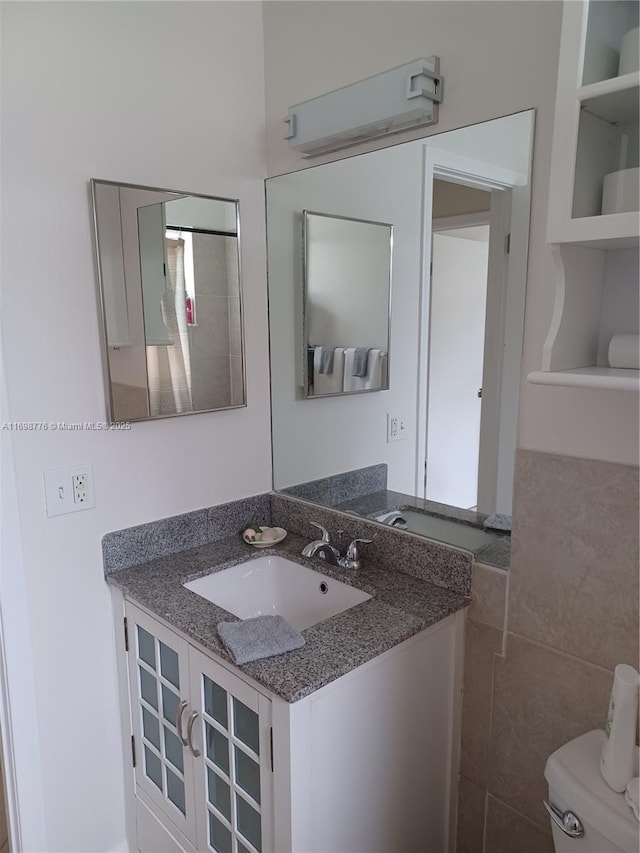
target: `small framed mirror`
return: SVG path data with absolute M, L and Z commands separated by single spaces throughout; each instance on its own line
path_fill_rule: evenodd
M 237 200 L 207 196 L 93 179 L 91 183 L 95 230 L 98 278 L 102 316 L 108 415 L 110 422 L 130 422 L 246 406 L 239 240 L 239 213 Z
M 306 394 L 307 398 L 385 390 L 389 388 L 391 277 L 393 225 L 361 220 L 303 210 L 303 297 Z

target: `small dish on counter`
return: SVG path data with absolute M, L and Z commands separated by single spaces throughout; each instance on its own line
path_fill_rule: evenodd
M 279 527 L 260 527 L 260 532 L 250 528 L 244 531 L 242 537 L 245 542 L 257 548 L 266 548 L 271 547 L 283 541 L 287 535 L 287 531 Z

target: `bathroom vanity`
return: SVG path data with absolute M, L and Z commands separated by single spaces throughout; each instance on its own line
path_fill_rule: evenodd
M 451 851 L 453 840 L 462 665 L 462 640 L 466 595 L 372 563 L 353 574 L 300 556 L 306 540 L 291 533 L 276 553 L 318 572 L 318 584 L 340 581 L 372 597 L 304 630 L 305 647 L 289 653 L 235 667 L 218 638 L 216 626 L 231 614 L 184 586 L 192 580 L 276 551 L 255 551 L 235 536 L 108 574 L 113 595 L 122 705 L 122 724 L 133 766 L 127 780 L 129 846 L 144 853 L 215 850 L 221 853 L 385 851 Z

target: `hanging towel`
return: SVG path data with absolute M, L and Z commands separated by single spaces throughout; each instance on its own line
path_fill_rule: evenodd
M 281 615 L 262 615 L 237 622 L 222 622 L 218 624 L 217 629 L 221 640 L 233 658 L 235 663 L 240 665 L 251 661 L 285 653 L 302 647 L 305 643 L 305 639 L 299 632 L 295 631 Z
M 320 365 L 319 374 L 331 374 L 333 371 L 335 347 L 321 347 Z
M 344 360 L 345 352 L 344 348 L 337 347 L 333 351 L 333 368 L 331 373 L 324 373 L 320 372 L 323 347 L 316 347 L 314 358 L 314 382 L 313 395 L 318 396 L 342 393 L 343 387 Z
M 366 377 L 359 377 L 354 375 L 354 363 L 356 348 L 346 348 L 345 353 L 344 378 L 344 392 L 371 390 L 382 390 L 383 386 L 383 378 L 386 372 L 386 362 L 387 356 L 385 352 L 379 349 L 370 349 L 369 352 Z
M 368 364 L 370 348 L 366 347 L 356 347 L 355 350 L 353 364 L 353 376 L 358 377 L 366 377 L 367 375 Z

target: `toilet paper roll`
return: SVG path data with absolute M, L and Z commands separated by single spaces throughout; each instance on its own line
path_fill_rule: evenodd
M 626 33 L 622 38 L 618 74 L 622 75 L 638 71 L 640 63 L 639 61 L 640 53 L 640 28 L 636 27 Z
M 636 167 L 609 173 L 604 177 L 603 186 L 602 205 L 601 210 L 603 215 L 610 214 L 637 211 L 640 206 L 640 168 Z
M 608 352 L 608 359 L 610 367 L 617 368 L 623 368 L 640 369 L 640 335 L 628 334 L 616 334 L 611 339 Z

